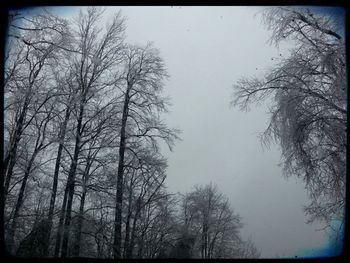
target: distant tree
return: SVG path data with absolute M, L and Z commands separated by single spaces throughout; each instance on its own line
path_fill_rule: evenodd
M 239 258 L 260 258 L 261 254 L 259 250 L 256 247 L 251 238 L 246 239 L 248 240 L 243 240 L 241 241 L 238 249 L 237 256 Z
M 227 246 L 231 248 L 233 244 L 240 239 L 239 234 L 239 228 L 242 226 L 240 216 L 233 213 L 233 211 L 230 207 L 227 199 L 218 191 L 217 187 L 212 184 L 202 187 L 196 187 L 195 190 L 185 195 L 183 199 L 182 214 L 185 232 L 196 237 L 193 249 L 193 257 L 209 258 L 232 257 L 232 254 L 223 253 L 223 249 Z
M 296 175 L 304 180 L 311 202 L 305 209 L 310 221 L 317 219 L 322 220 L 327 223 L 335 219 L 340 219 L 344 217 L 345 191 L 346 143 L 346 125 L 347 121 L 346 94 L 345 41 L 337 31 L 336 22 L 332 17 L 324 14 L 316 14 L 305 8 L 274 7 L 266 10 L 263 14 L 263 21 L 272 32 L 271 43 L 277 44 L 286 39 L 294 41 L 295 47 L 288 58 L 280 58 L 278 63 L 263 79 L 253 78 L 242 78 L 234 85 L 235 95 L 232 103 L 244 110 L 248 109 L 249 104 L 273 96 L 274 102 L 270 109 L 270 123 L 262 138 L 267 145 L 273 139 L 281 144 L 285 176 Z

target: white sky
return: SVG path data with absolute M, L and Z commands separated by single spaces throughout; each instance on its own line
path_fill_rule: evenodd
M 313 224 L 306 224 L 306 218 L 303 212 L 303 205 L 307 203 L 306 193 L 302 183 L 293 177 L 288 180 L 283 178 L 280 163 L 280 151 L 277 145 L 271 145 L 270 149 L 263 149 L 258 136 L 267 127 L 268 119 L 267 108 L 265 104 L 248 112 L 241 112 L 236 108 L 229 107 L 233 84 L 242 76 L 261 76 L 273 63 L 271 57 L 288 54 L 287 45 L 277 48 L 266 43 L 270 33 L 261 25 L 259 15 L 254 16 L 259 9 L 251 7 L 109 7 L 106 12 L 106 21 L 111 13 L 120 10 L 127 18 L 126 25 L 127 43 L 145 45 L 149 40 L 159 49 L 171 76 L 165 87 L 165 93 L 171 96 L 173 105 L 170 114 L 165 117 L 169 126 L 181 128 L 182 132 L 182 139 L 171 154 L 164 146 L 163 154 L 168 157 L 168 175 L 166 183 L 170 192 L 189 192 L 193 186 L 215 182 L 220 190 L 229 198 L 234 210 L 242 216 L 244 225 L 242 235 L 245 239 L 250 236 L 264 257 L 289 256 L 293 257 L 304 249 L 321 247 L 326 243 L 326 237 L 323 231 L 314 231 L 321 225 Z M 76 14 L 78 8 L 63 8 L 59 12 L 66 15 Z

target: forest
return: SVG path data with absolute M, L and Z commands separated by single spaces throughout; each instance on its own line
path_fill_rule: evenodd
M 92 7 L 81 12 L 73 22 L 44 11 L 27 18 L 19 13 L 10 13 L 5 76 L 5 127 L 4 182 L 6 249 L 11 254 L 24 257 L 63 257 L 132 258 L 191 257 L 211 258 L 216 257 L 252 257 L 260 255 L 251 240 L 242 240 L 239 234 L 241 223 L 239 215 L 234 213 L 227 200 L 213 184 L 195 187 L 192 192 L 180 195 L 168 193 L 165 185 L 167 161 L 158 148 L 161 140 L 172 149 L 180 136 L 180 131 L 168 127 L 161 118 L 161 114 L 168 111 L 169 98 L 162 95 L 164 81 L 167 77 L 166 67 L 157 49 L 150 44 L 137 46 L 125 43 L 126 23 L 119 11 L 108 25 L 100 26 L 103 9 Z
M 169 76 L 166 63 L 157 47 L 146 39 L 143 46 L 126 43 L 127 21 L 120 10 L 106 23 L 101 23 L 105 10 L 98 7 L 82 8 L 78 15 L 70 19 L 61 17 L 44 8 L 30 16 L 22 14 L 20 10 L 9 12 L 4 75 L 4 147 L 3 170 L 5 247 L 8 253 L 18 257 L 154 258 L 259 258 L 261 253 L 251 239 L 244 239 L 240 234 L 245 222 L 214 182 L 209 182 L 205 185 L 194 185 L 189 192 L 175 193 L 168 191 L 166 184 L 168 161 L 161 151 L 162 143 L 174 152 L 183 131 L 169 126 L 162 116 L 171 113 L 171 98 L 164 94 L 165 84 Z M 346 128 L 346 97 L 345 44 L 342 37 L 334 28 L 334 21 L 324 16 L 287 8 L 270 8 L 263 15 L 264 23 L 272 33 L 271 43 L 276 45 L 288 37 L 297 44 L 289 57 L 282 59 L 264 78 L 244 77 L 234 83 L 232 106 L 246 111 L 250 104 L 273 97 L 269 125 L 261 139 L 266 145 L 276 140 L 281 146 L 284 176 L 297 176 L 303 180 L 311 202 L 304 208 L 309 221 L 320 220 L 328 224 L 335 219 L 343 220 L 345 200 Z

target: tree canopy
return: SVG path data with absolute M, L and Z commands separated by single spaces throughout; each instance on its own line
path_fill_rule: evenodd
M 251 78 L 243 77 L 234 84 L 234 97 L 232 104 L 246 111 L 250 104 L 266 98 L 273 98 L 270 107 L 270 123 L 262 137 L 263 142 L 267 144 L 274 140 L 281 144 L 284 172 L 285 176 L 297 176 L 303 179 L 311 201 L 304 209 L 310 221 L 317 219 L 329 223 L 333 220 L 340 220 L 344 217 L 346 161 L 346 135 L 347 113 L 345 51 L 345 42 L 337 27 L 335 19 L 329 15 L 316 13 L 304 8 L 280 7 L 266 8 L 262 14 L 263 22 L 272 33 L 270 39 L 271 43 L 277 45 L 284 40 L 293 41 L 295 45 L 288 57 L 275 58 L 279 62 L 262 78 Z

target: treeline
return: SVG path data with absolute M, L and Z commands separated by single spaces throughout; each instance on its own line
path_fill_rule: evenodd
M 165 184 L 167 160 L 160 152 L 159 142 L 163 141 L 172 149 L 179 137 L 179 130 L 168 127 L 161 118 L 161 114 L 168 111 L 169 99 L 162 94 L 164 82 L 168 76 L 159 51 L 150 44 L 137 46 L 125 43 L 125 21 L 119 11 L 105 26 L 100 22 L 104 12 L 99 8 L 86 8 L 75 19 L 67 20 L 43 10 L 38 14 L 30 16 L 15 12 L 10 12 L 5 62 L 4 93 L 4 158 L 3 162 L 4 194 L 4 222 L 6 250 L 12 254 L 27 257 L 82 257 L 117 258 L 198 257 L 206 258 L 221 257 L 256 257 L 260 255 L 251 241 L 244 241 L 239 237 L 240 217 L 233 213 L 228 202 L 214 186 L 199 187 L 182 197 L 167 192 Z

